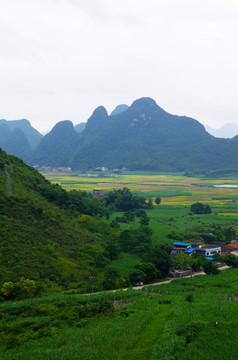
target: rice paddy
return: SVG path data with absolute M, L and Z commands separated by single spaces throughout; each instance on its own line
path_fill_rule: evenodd
M 95 188 L 100 188 L 106 192 L 116 189 L 127 187 L 132 191 L 139 192 L 147 197 L 154 197 L 159 196 L 163 199 L 163 204 L 174 205 L 180 204 L 185 205 L 190 205 L 197 201 L 205 202 L 209 203 L 214 202 L 222 204 L 226 202 L 234 201 L 234 197 L 238 199 L 238 188 L 231 188 L 213 187 L 213 185 L 228 185 L 227 182 L 221 179 L 213 179 L 208 182 L 208 179 L 203 179 L 176 175 L 152 174 L 154 175 L 147 174 L 141 175 L 130 173 L 132 174 L 87 174 L 87 176 L 79 173 L 65 174 L 52 173 L 44 173 L 44 176 L 53 183 L 57 183 L 67 190 L 76 190 L 91 191 Z M 234 179 L 228 182 L 238 186 L 238 179 Z
M 200 228 L 208 227 L 212 225 L 223 225 L 237 227 L 238 205 L 238 188 L 216 187 L 212 185 L 226 185 L 231 184 L 238 185 L 238 179 L 205 179 L 185 176 L 174 174 L 133 174 L 135 173 L 119 174 L 104 173 L 102 174 L 87 174 L 87 176 L 77 173 L 68 174 L 44 173 L 47 179 L 54 183 L 57 183 L 67 190 L 82 190 L 92 192 L 94 188 L 100 188 L 106 193 L 111 190 L 126 187 L 132 191 L 151 199 L 154 201 L 156 196 L 161 197 L 161 204 L 152 210 L 148 210 L 148 216 L 151 218 L 150 225 L 152 227 L 154 240 L 167 241 L 167 234 L 173 230 L 184 230 L 189 227 Z M 190 206 L 196 202 L 200 202 L 211 205 L 212 210 L 212 214 L 206 215 L 192 215 L 190 212 Z M 122 228 L 128 228 L 128 225 L 123 223 Z M 129 227 L 136 226 L 136 223 L 129 225 Z

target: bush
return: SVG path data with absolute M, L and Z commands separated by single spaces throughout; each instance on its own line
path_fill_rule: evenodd
M 220 273 L 220 270 L 219 270 L 217 265 L 215 264 L 210 260 L 205 260 L 203 263 L 203 269 L 206 274 L 209 275 L 211 274 L 216 275 Z
M 201 203 L 197 202 L 197 203 L 192 204 L 190 210 L 195 214 L 210 214 L 211 212 L 211 207 L 209 205 L 205 205 Z
M 223 261 L 224 261 L 226 265 L 231 266 L 233 268 L 237 268 L 238 266 L 238 258 L 233 254 L 228 254 L 224 256 Z
M 43 288 L 42 284 L 38 283 L 37 283 L 33 280 L 22 278 L 21 277 L 20 281 L 15 283 L 11 282 L 7 282 L 3 284 L 1 289 L 0 292 L 1 294 L 6 300 L 11 299 L 21 299 L 26 298 L 33 297 L 38 294 Z
M 185 298 L 187 300 L 185 301 L 192 302 L 193 302 L 193 294 L 187 294 Z

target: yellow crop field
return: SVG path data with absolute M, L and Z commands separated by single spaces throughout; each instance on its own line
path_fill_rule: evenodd
M 218 215 L 227 216 L 238 216 L 238 213 L 230 213 L 226 212 L 228 213 L 218 213 Z
M 64 174 L 52 173 L 43 173 L 44 176 L 53 183 L 57 183 L 67 190 L 80 190 L 92 192 L 94 188 L 99 188 L 107 192 L 116 189 L 126 187 L 133 191 L 141 192 L 146 198 L 151 197 L 153 201 L 156 196 L 161 196 L 163 204 L 172 205 L 180 205 L 189 206 L 195 202 L 212 203 L 218 205 L 226 204 L 232 202 L 238 201 L 238 188 L 221 188 L 213 187 L 213 185 L 232 184 L 238 185 L 238 180 L 234 179 L 227 181 L 215 179 L 211 180 L 184 176 L 159 174 L 157 175 L 146 174 L 142 175 L 132 174 L 113 174 L 103 173 L 81 174 L 80 173 Z

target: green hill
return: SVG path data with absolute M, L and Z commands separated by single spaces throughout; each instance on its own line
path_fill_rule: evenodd
M 74 169 L 90 169 L 103 166 L 111 169 L 124 167 L 134 170 L 175 171 L 210 171 L 220 169 L 238 169 L 238 158 L 230 155 L 236 153 L 238 149 L 238 138 L 228 139 L 218 139 L 207 133 L 203 125 L 190 117 L 171 115 L 156 104 L 155 100 L 148 98 L 142 98 L 135 101 L 131 106 L 115 112 L 109 116 L 105 108 L 101 106 L 97 108 L 87 122 L 84 131 L 79 134 L 74 131 L 73 125 L 62 128 L 60 138 L 54 128 L 41 143 L 38 147 L 32 159 L 32 164 L 70 166 Z
M 5 282 L 10 281 L 17 282 L 22 277 L 38 281 L 48 286 L 57 286 L 70 287 L 74 285 L 88 287 L 90 275 L 95 274 L 95 283 L 97 283 L 97 278 L 103 270 L 95 270 L 94 261 L 96 254 L 102 252 L 108 242 L 113 240 L 116 236 L 113 230 L 101 220 L 97 218 L 97 213 L 102 215 L 103 211 L 100 206 L 90 195 L 80 192 L 68 193 L 57 185 L 52 185 L 34 169 L 28 166 L 21 160 L 13 156 L 8 156 L 4 151 L 0 150 L 0 275 L 0 287 Z
M 66 166 L 65 164 L 69 163 L 69 160 L 74 153 L 79 134 L 76 132 L 71 121 L 62 121 L 56 124 L 52 130 L 46 135 L 44 137 L 38 146 L 34 156 L 34 163 L 47 165 L 48 166 Z
M 32 127 L 29 121 L 25 119 L 8 121 L 9 120 L 1 119 L 0 122 L 0 147 L 6 151 L 9 154 L 17 156 L 21 158 L 25 161 L 29 161 L 32 152 L 37 146 L 44 136 L 37 131 L 37 130 Z

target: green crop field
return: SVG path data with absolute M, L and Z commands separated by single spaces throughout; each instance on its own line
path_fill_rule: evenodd
M 147 197 L 153 197 L 160 196 L 164 205 L 190 205 L 197 201 L 219 204 L 224 204 L 236 201 L 238 196 L 238 188 L 219 188 L 213 187 L 213 185 L 232 184 L 238 186 L 238 179 L 223 180 L 221 179 L 204 179 L 189 177 L 178 175 L 160 175 L 162 174 L 152 175 L 147 173 L 143 174 L 106 174 L 102 176 L 93 174 L 86 176 L 77 173 L 67 174 L 52 173 L 44 173 L 44 176 L 53 183 L 57 183 L 67 190 L 75 189 L 91 191 L 95 188 L 100 188 L 106 192 L 116 189 L 126 187 L 133 191 L 140 193 Z
M 206 179 L 182 176 L 178 175 L 140 173 L 122 174 L 106 174 L 96 177 L 94 173 L 86 177 L 76 173 L 68 174 L 44 173 L 47 179 L 54 183 L 58 183 L 64 188 L 69 190 L 74 189 L 84 190 L 92 192 L 94 188 L 101 188 L 106 193 L 111 190 L 126 187 L 133 191 L 153 200 L 157 196 L 161 197 L 161 204 L 152 210 L 148 210 L 147 214 L 150 218 L 150 226 L 153 232 L 153 240 L 156 242 L 171 242 L 166 236 L 172 231 L 186 230 L 188 228 L 208 230 L 212 226 L 216 225 L 231 226 L 238 230 L 238 188 L 221 188 L 213 187 L 213 185 L 232 184 L 238 186 L 238 178 L 228 179 Z M 211 205 L 212 213 L 203 215 L 195 215 L 190 213 L 190 205 L 196 202 L 200 202 Z M 138 224 L 136 220 L 129 224 L 121 224 L 121 229 L 126 229 L 135 228 Z M 119 214 L 114 213 L 112 219 Z
M 173 280 L 171 283 L 148 287 L 145 291 L 134 290 L 100 293 L 102 294 L 82 295 L 52 294 L 38 298 L 15 301 L 1 302 L 0 307 L 0 360 L 92 360 L 119 360 L 123 359 L 154 360 L 182 359 L 187 360 L 213 360 L 216 353 L 216 360 L 237 359 L 238 345 L 235 340 L 238 335 L 237 305 L 238 293 L 238 286 L 237 281 L 238 269 L 228 269 L 215 276 L 200 276 Z

